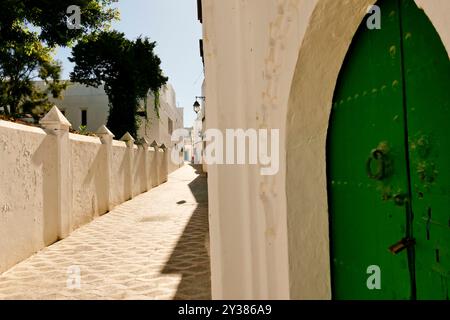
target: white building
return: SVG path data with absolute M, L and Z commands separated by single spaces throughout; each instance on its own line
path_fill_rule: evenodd
M 193 127 L 191 135 L 192 139 L 193 150 L 194 162 L 196 164 L 202 164 L 203 156 L 203 132 L 201 112 L 199 112 L 196 119 L 194 120 Z
M 184 161 L 188 162 L 192 162 L 193 151 L 192 138 L 192 134 L 193 128 L 192 127 L 188 128 L 183 128 L 188 131 L 189 135 L 184 137 L 183 142 L 183 157 Z
M 201 104 L 201 108 L 199 114 L 198 119 L 201 120 L 201 136 L 203 141 L 202 142 L 202 151 L 201 149 L 202 155 L 202 168 L 203 172 L 207 173 L 208 171 L 208 166 L 205 160 L 206 142 L 205 140 L 204 142 L 205 136 L 205 132 L 207 128 L 206 111 L 206 99 L 205 95 L 206 87 L 206 82 L 204 79 L 202 86 L 202 91 L 203 101 Z M 202 50 L 202 55 L 203 53 L 203 48 Z
M 171 140 L 171 136 L 174 130 L 183 128 L 183 108 L 178 108 L 176 105 L 176 95 L 172 86 L 169 84 L 161 88 L 159 102 L 160 100 L 159 119 L 154 108 L 154 100 L 153 96 L 149 95 L 146 106 L 147 118 L 141 117 L 142 122 L 137 134 L 141 137 L 145 137 L 150 142 L 155 141 L 160 144 L 164 143 L 167 147 L 172 147 L 174 143 Z

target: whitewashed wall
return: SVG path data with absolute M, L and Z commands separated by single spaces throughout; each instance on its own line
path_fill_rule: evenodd
M 171 161 L 171 154 L 174 147 L 170 148 L 169 147 L 166 151 L 166 155 L 167 161 L 166 159 L 167 165 L 167 174 L 170 174 L 184 165 L 184 160 L 183 162 L 184 156 L 184 155 L 181 151 L 179 154 L 179 158 L 181 163 L 175 163 Z
M 108 211 L 109 200 L 108 197 L 108 191 L 106 187 L 106 182 L 108 178 L 105 164 L 106 162 L 106 153 L 99 139 L 97 138 L 70 134 L 71 159 L 70 160 L 72 171 L 72 228 L 75 229 L 89 222 L 94 218 Z
M 48 135 L 41 129 L 22 126 L 10 122 L 0 121 L 0 269 L 0 273 L 18 262 L 44 247 L 51 244 L 57 240 L 57 221 L 56 198 L 52 196 L 56 188 L 56 137 Z
M 205 61 L 207 128 L 227 129 L 244 128 L 280 129 L 280 170 L 277 175 L 262 177 L 257 166 L 209 165 L 208 170 L 212 282 L 212 294 L 214 299 L 329 299 L 331 295 L 329 253 L 325 147 L 331 101 L 339 71 L 354 34 L 363 18 L 369 5 L 375 4 L 375 0 L 342 1 L 338 0 L 203 0 L 203 37 Z M 424 10 L 438 31 L 445 46 L 450 54 L 450 0 L 415 0 Z
M 115 206 L 158 185 L 167 181 L 168 169 L 169 151 L 155 150 L 147 145 L 136 145 L 120 141 L 112 140 L 112 136 L 99 134 L 100 138 L 69 134 L 64 129 L 54 129 L 59 126 L 58 121 L 67 121 L 55 107 L 49 114 L 54 126 L 42 129 L 0 120 L 0 273 L 45 247 L 68 235 L 72 231 L 110 210 Z M 171 171 L 179 167 L 171 165 Z
M 140 137 L 145 137 L 150 142 L 156 141 L 159 144 L 163 144 L 168 147 L 174 146 L 171 140 L 171 135 L 169 132 L 169 119 L 172 120 L 172 129 L 183 128 L 184 123 L 183 108 L 178 108 L 176 102 L 176 94 L 174 88 L 169 83 L 160 89 L 159 106 L 159 117 L 154 109 L 154 98 L 152 94 L 148 96 L 146 108 L 148 119 L 141 118 L 141 124 L 139 128 L 138 135 Z
M 127 177 L 129 174 L 128 170 L 129 166 L 129 159 L 128 152 L 125 142 L 113 140 L 112 145 L 112 157 L 111 174 L 112 178 L 111 189 L 111 201 L 113 205 L 117 205 L 122 203 L 128 200 L 132 197 Z

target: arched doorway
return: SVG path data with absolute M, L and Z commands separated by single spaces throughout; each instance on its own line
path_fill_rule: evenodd
M 369 30 L 364 20 L 354 38 L 340 73 L 334 96 L 327 143 L 327 171 L 331 261 L 333 298 L 341 299 L 448 299 L 450 287 L 450 172 L 446 167 L 450 162 L 450 134 L 447 128 L 450 118 L 450 64 L 448 55 L 436 31 L 424 12 L 417 7 L 413 0 L 380 0 L 377 5 L 381 8 L 381 29 Z

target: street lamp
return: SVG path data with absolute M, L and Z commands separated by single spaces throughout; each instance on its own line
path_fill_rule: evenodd
M 198 99 L 203 99 L 201 100 L 205 101 L 205 97 L 203 96 L 196 96 L 196 99 L 193 105 L 194 112 L 197 114 L 200 112 L 201 106 L 199 102 L 198 103 Z
M 193 104 L 194 111 L 197 115 L 198 114 L 200 110 L 200 105 L 198 101 L 195 101 L 194 106 Z

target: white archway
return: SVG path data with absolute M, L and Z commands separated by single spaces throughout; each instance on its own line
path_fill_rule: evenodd
M 292 299 L 331 299 L 328 209 L 326 166 L 326 149 L 327 133 L 333 95 L 339 72 L 354 35 L 366 13 L 368 6 L 374 4 L 376 0 L 348 1 L 339 1 L 319 0 L 316 5 L 300 49 L 291 87 L 286 120 L 286 182 L 289 264 L 290 294 Z M 447 21 L 450 14 L 450 2 L 445 0 L 415 0 L 418 6 L 424 9 L 438 32 L 449 53 L 450 51 L 450 29 Z

